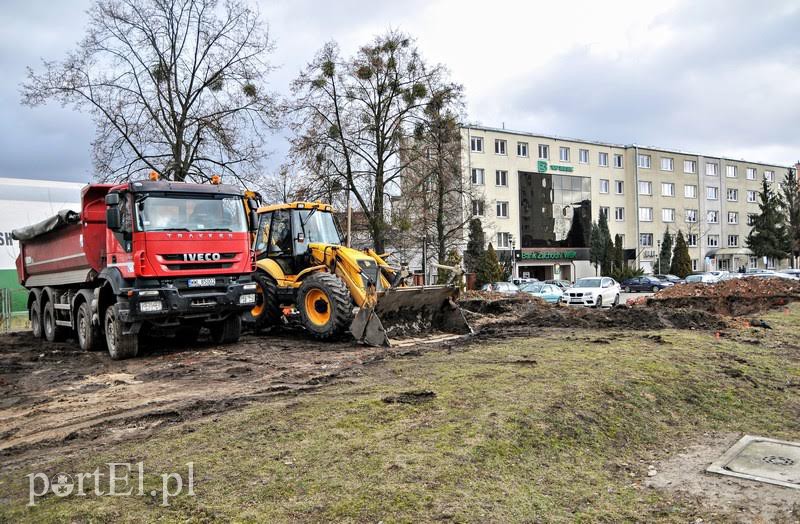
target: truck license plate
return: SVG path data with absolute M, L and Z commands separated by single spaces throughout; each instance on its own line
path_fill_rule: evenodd
M 188 279 L 188 287 L 210 287 L 215 286 L 216 282 L 216 278 L 199 278 L 195 279 Z

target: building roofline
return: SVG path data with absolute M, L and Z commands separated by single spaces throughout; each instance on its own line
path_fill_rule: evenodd
M 490 132 L 496 132 L 529 137 L 542 138 L 560 141 L 567 141 L 591 145 L 627 149 L 636 148 L 667 153 L 699 157 L 751 164 L 755 165 L 786 169 L 792 168 L 795 166 L 743 159 L 739 159 L 721 155 L 709 155 L 677 149 L 646 145 L 633 143 L 629 144 L 621 144 L 596 140 L 589 140 L 557 135 L 540 133 L 529 132 L 472 124 L 462 124 L 461 127 L 465 129 L 473 129 Z

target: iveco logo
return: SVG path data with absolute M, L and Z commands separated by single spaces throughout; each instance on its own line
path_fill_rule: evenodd
M 221 259 L 220 253 L 187 253 L 183 255 L 184 261 L 217 261 Z

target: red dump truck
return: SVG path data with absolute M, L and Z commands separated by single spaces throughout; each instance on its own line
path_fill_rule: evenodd
M 254 266 L 250 234 L 255 219 L 242 191 L 231 185 L 179 183 L 155 180 L 120 184 L 91 184 L 82 189 L 80 212 L 63 211 L 48 220 L 11 232 L 21 247 L 16 264 L 21 284 L 29 290 L 28 309 L 34 335 L 54 342 L 74 333 L 83 350 L 98 350 L 106 346 L 112 359 L 130 358 L 137 355 L 139 335 L 148 330 L 175 330 L 182 340 L 196 339 L 202 326 L 208 327 L 215 342 L 224 343 L 238 340 L 241 329 L 241 313 L 250 309 L 255 302 L 255 284 L 249 279 Z

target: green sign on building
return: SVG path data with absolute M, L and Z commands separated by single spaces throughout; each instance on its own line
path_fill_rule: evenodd
M 537 260 L 560 259 L 577 259 L 577 252 L 573 250 L 570 251 L 543 251 L 521 252 L 519 258 L 525 260 Z
M 566 166 L 553 164 L 549 164 L 549 169 L 554 171 L 569 172 L 573 172 L 574 168 L 571 166 Z M 547 172 L 548 168 L 548 163 L 544 160 L 538 160 L 537 163 L 537 171 L 541 173 Z

